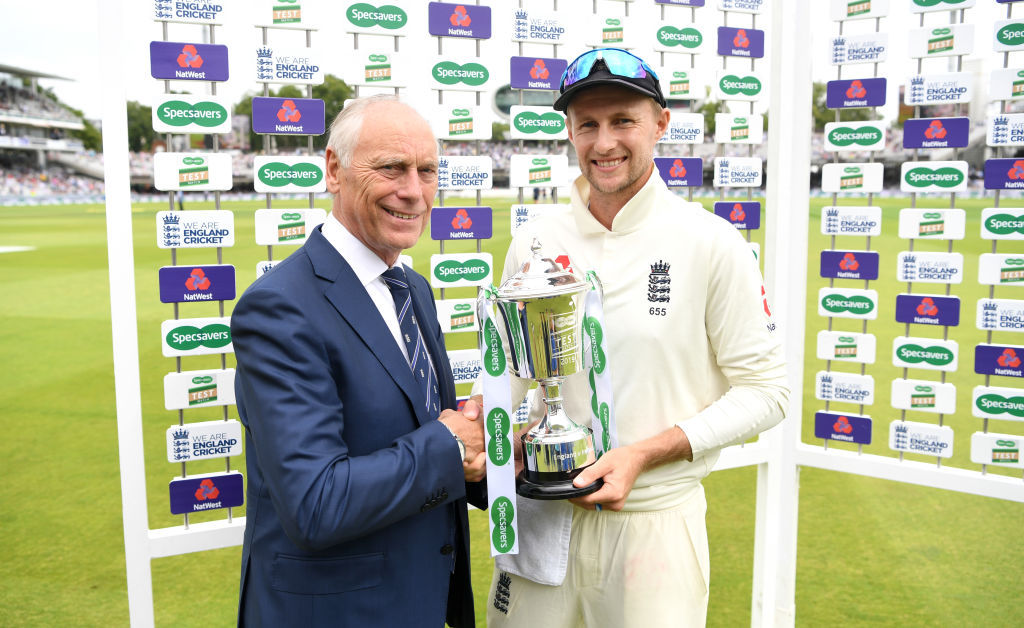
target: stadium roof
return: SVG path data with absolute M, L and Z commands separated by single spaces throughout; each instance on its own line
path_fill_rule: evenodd
M 57 75 L 35 71 L 8 65 L 0 64 L 0 72 L 11 74 L 17 76 L 33 78 L 55 79 L 72 81 L 73 79 Z

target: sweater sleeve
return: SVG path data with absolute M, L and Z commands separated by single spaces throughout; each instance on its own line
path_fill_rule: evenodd
M 731 386 L 727 392 L 696 415 L 676 423 L 688 437 L 695 459 L 710 451 L 743 442 L 781 422 L 789 397 L 782 343 L 771 315 L 769 303 L 757 262 L 745 240 L 732 227 L 719 231 L 710 249 L 705 320 L 706 331 L 718 367 Z

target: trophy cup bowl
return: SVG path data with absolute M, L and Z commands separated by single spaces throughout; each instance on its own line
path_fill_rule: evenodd
M 515 375 L 536 380 L 541 386 L 548 409 L 544 418 L 522 436 L 524 468 L 517 479 L 517 493 L 528 498 L 550 500 L 577 497 L 594 492 L 604 483 L 601 479 L 579 489 L 573 485 L 573 478 L 597 459 L 592 428 L 575 421 L 567 415 L 563 407 L 560 388 L 565 378 L 583 370 L 583 300 L 586 292 L 600 285 L 595 278 L 596 286 L 563 269 L 559 264 L 541 254 L 539 242 L 534 239 L 531 258 L 522 265 L 517 273 L 497 288 L 495 302 L 502 319 L 508 343 L 509 371 Z M 480 307 L 487 301 L 481 298 Z

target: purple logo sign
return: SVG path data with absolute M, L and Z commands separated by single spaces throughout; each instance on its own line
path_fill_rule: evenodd
M 558 90 L 561 76 L 569 63 L 563 59 L 531 57 L 520 57 L 512 56 L 510 60 L 510 88 L 517 89 Z
M 997 375 L 1021 378 L 1024 377 L 1024 347 L 1018 346 L 980 344 L 975 347 L 975 372 L 979 374 Z
M 949 326 L 958 326 L 960 315 L 960 299 L 956 297 L 948 297 L 933 295 L 898 294 L 896 300 L 896 321 L 902 323 Z
M 668 187 L 698 187 L 702 185 L 703 166 L 701 158 L 671 157 L 655 157 L 654 161 L 660 175 Z
M 817 438 L 864 444 L 871 444 L 872 420 L 868 417 L 854 415 L 820 412 L 816 412 L 815 417 L 815 437 Z
M 253 97 L 252 102 L 252 123 L 253 131 L 258 134 L 281 134 L 320 135 L 325 132 L 325 105 L 323 100 L 319 99 L 262 97 Z
M 760 225 L 760 217 L 761 207 L 760 202 L 752 201 L 735 202 L 731 201 L 714 203 L 714 213 L 719 216 L 727 220 L 739 229 L 759 229 Z
M 227 81 L 229 76 L 228 67 L 228 48 L 223 45 L 205 44 L 181 42 L 152 41 L 150 45 L 151 63 L 151 77 L 159 79 L 182 80 Z
M 167 303 L 231 300 L 236 297 L 235 268 L 231 265 L 186 266 L 167 266 L 159 268 L 160 302 Z
M 886 78 L 866 78 L 862 79 L 846 79 L 827 82 L 826 101 L 826 106 L 831 109 L 869 107 L 883 106 L 886 101 Z
M 967 147 L 970 128 L 970 119 L 966 117 L 956 117 L 954 118 L 940 118 L 908 119 L 904 123 L 903 147 L 908 149 L 927 148 Z
M 820 252 L 820 274 L 822 277 L 867 280 L 874 280 L 878 278 L 879 268 L 879 256 L 878 252 L 866 251 L 825 250 Z
M 432 210 L 430 231 L 432 240 L 477 239 L 490 239 L 492 235 L 492 207 L 436 207 Z
M 241 506 L 244 500 L 243 479 L 241 473 L 234 472 L 225 474 L 171 480 L 169 484 L 171 514 L 187 514 L 201 511 Z
M 750 28 L 735 28 L 722 26 L 718 28 L 718 46 L 717 51 L 719 55 L 754 58 L 760 58 L 764 56 L 764 31 Z
M 491 37 L 491 11 L 490 7 L 471 4 L 461 4 L 434 2 L 430 2 L 428 6 L 428 23 L 429 33 L 434 36 L 460 37 L 465 38 L 487 39 Z
M 989 159 L 985 161 L 984 176 L 984 188 L 989 189 L 1024 189 L 1024 160 L 1011 159 Z

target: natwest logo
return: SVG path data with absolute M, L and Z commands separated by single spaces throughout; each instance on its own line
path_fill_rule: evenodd
M 179 67 L 186 68 L 200 68 L 203 64 L 203 60 L 194 44 L 187 44 L 183 46 L 181 53 L 177 56 L 177 63 Z
M 302 114 L 297 108 L 294 100 L 288 99 L 282 103 L 281 109 L 278 110 L 277 115 L 277 119 L 281 122 L 297 122 L 301 120 Z

